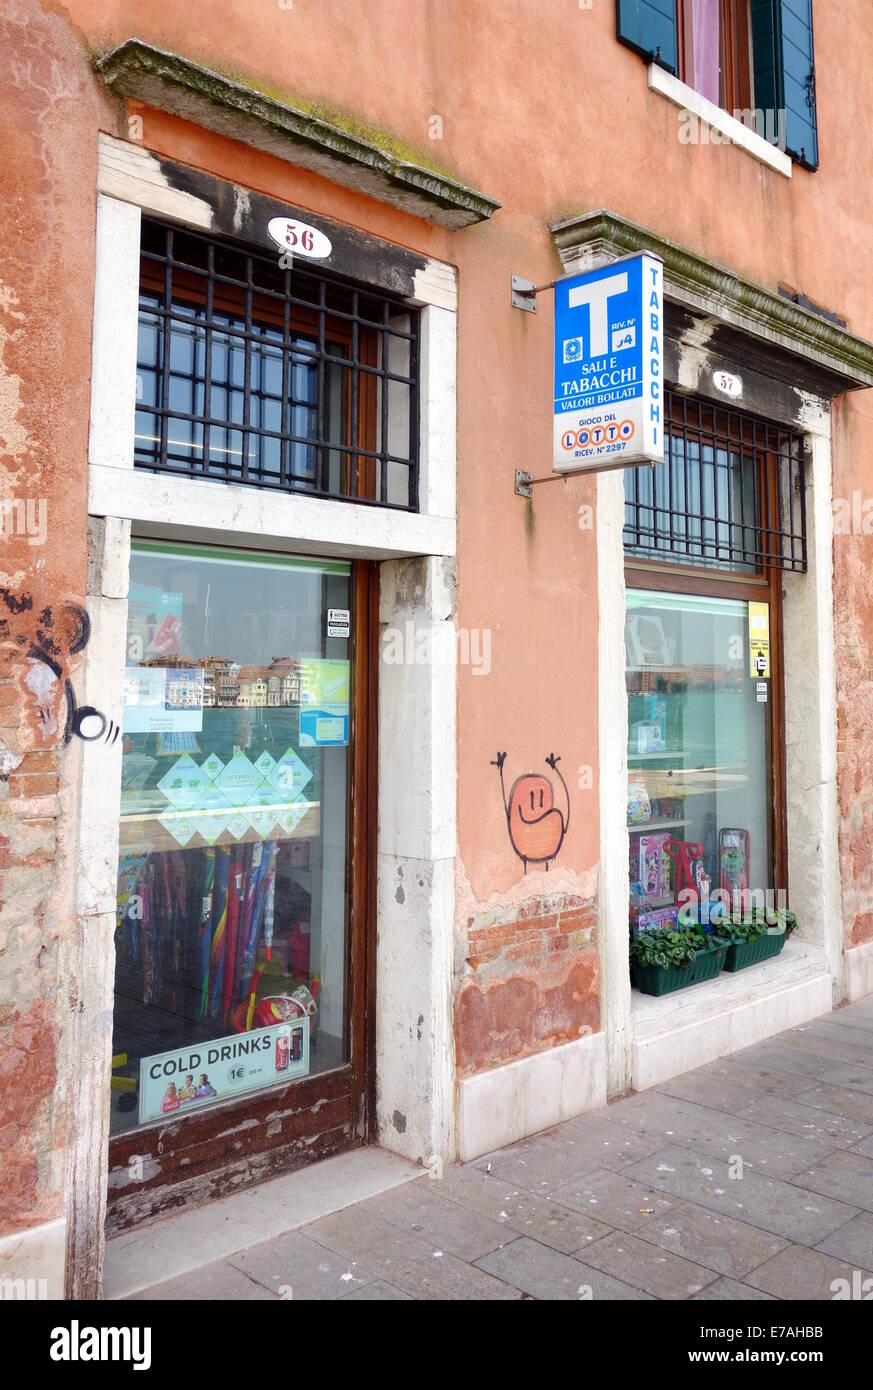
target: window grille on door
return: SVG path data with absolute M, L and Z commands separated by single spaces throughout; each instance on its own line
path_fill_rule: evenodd
M 806 572 L 807 560 L 804 459 L 801 435 L 745 414 L 671 392 L 665 392 L 665 462 L 625 470 L 625 551 L 631 555 L 673 563 L 757 573 L 769 568 Z
M 284 270 L 271 255 L 242 250 L 200 235 L 144 219 L 142 235 L 135 450 L 135 465 L 152 471 L 413 510 L 418 508 L 418 313 L 400 300 L 337 280 L 297 262 Z

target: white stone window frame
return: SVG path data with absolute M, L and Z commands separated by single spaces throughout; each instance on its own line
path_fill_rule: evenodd
M 648 90 L 657 92 L 697 121 L 698 125 L 718 132 L 724 139 L 717 143 L 729 143 L 743 149 L 760 162 L 788 179 L 793 178 L 793 162 L 789 155 L 736 117 L 700 94 L 692 87 L 658 64 L 652 63 L 648 66 Z
M 845 994 L 838 831 L 836 677 L 833 599 L 833 541 L 831 423 L 828 404 L 809 396 L 801 430 L 806 459 L 807 573 L 783 573 L 783 659 L 785 679 L 786 784 L 789 893 L 799 918 L 799 930 L 776 961 L 659 999 L 640 995 L 632 1004 L 628 954 L 629 835 L 625 824 L 628 781 L 625 622 L 624 478 L 621 471 L 597 475 L 597 526 L 600 824 L 599 926 L 609 1094 L 642 1090 L 828 1012 Z
M 420 311 L 419 513 L 149 473 L 133 466 L 141 216 L 152 213 L 196 226 L 199 220 L 187 196 L 138 175 L 142 152 L 108 136 L 99 137 L 88 508 L 93 542 L 86 603 L 93 625 L 76 692 L 121 725 L 131 537 L 237 546 L 245 549 L 377 561 L 380 566 L 380 626 L 430 630 L 441 659 L 428 664 L 380 665 L 378 700 L 377 1013 L 377 1125 L 381 1143 L 431 1167 L 454 1156 L 454 1057 L 451 998 L 456 832 L 456 646 L 442 643 L 447 621 L 455 625 L 454 572 L 457 538 L 456 463 L 457 291 L 455 267 L 432 259 L 416 276 L 410 305 Z M 88 938 L 79 984 L 84 1023 L 79 1036 L 96 1044 L 81 1050 L 77 1081 L 79 1125 L 70 1147 L 66 1223 L 73 1269 L 100 1264 L 108 1169 L 109 1085 L 114 994 L 114 946 L 121 778 L 121 739 L 111 746 L 87 746 L 80 762 L 75 896 L 77 915 Z M 398 873 L 407 884 L 407 912 L 398 909 Z

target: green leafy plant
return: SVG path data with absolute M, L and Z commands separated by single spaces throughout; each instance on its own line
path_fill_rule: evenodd
M 749 919 L 744 919 L 740 914 L 735 914 L 721 924 L 719 928 L 720 935 L 726 940 L 732 943 L 740 943 L 753 942 L 765 933 L 768 925 L 765 919 L 754 915 Z
M 656 930 L 643 933 L 630 942 L 630 955 L 641 966 L 658 966 L 665 969 L 673 967 L 688 968 L 693 962 L 698 952 L 712 941 L 699 931 L 687 930 Z
M 764 909 L 754 907 L 752 914 L 754 921 L 762 923 L 765 930 L 778 927 L 790 936 L 797 926 L 797 919 L 794 913 L 786 909 L 769 907 Z

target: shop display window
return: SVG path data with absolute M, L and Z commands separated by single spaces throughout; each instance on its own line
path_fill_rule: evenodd
M 680 904 L 691 900 L 688 890 L 717 914 L 719 904 L 765 903 L 774 886 L 771 814 L 771 683 L 768 604 L 638 589 L 627 593 L 628 794 L 627 817 L 630 845 L 631 933 L 678 926 Z
M 169 1118 L 184 1118 L 217 1103 L 340 1066 L 348 1061 L 349 806 L 351 717 L 351 568 L 350 564 L 135 542 L 132 551 L 127 627 L 110 1132 Z

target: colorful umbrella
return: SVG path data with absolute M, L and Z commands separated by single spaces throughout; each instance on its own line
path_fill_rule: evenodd
M 213 897 L 212 928 L 212 937 L 210 951 L 210 981 L 211 997 L 209 1011 L 211 1017 L 215 1018 L 218 1014 L 222 993 L 228 899 L 228 889 L 230 870 L 230 849 L 219 847 L 216 851 L 215 891 Z
M 197 949 L 197 988 L 200 998 L 200 1015 L 205 1016 L 207 1010 L 211 945 L 211 921 L 216 865 L 216 851 L 212 846 L 204 850 L 204 871 L 202 893 L 202 907 Z

